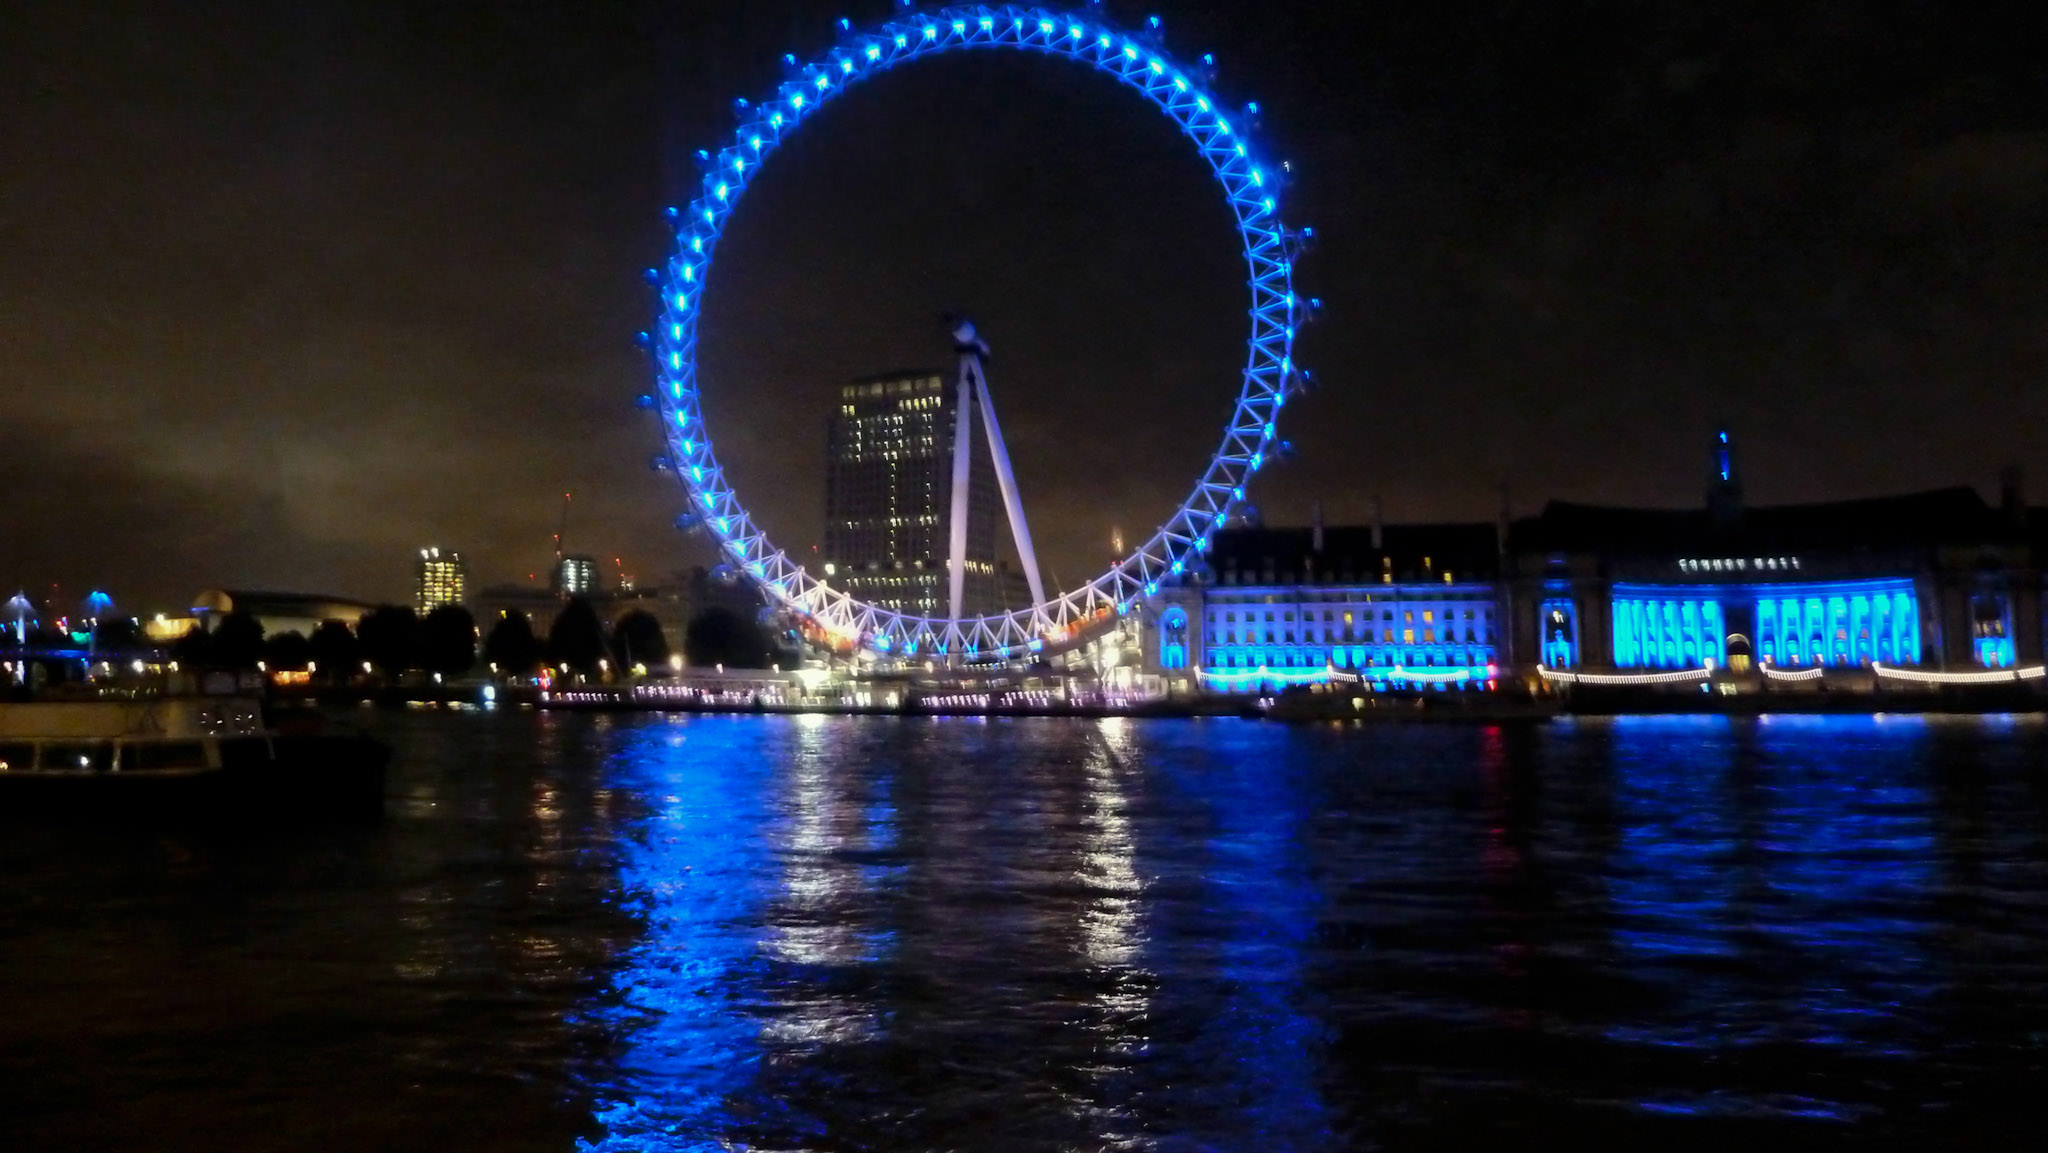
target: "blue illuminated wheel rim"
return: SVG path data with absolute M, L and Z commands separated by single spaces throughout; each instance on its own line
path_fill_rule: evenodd
M 821 58 L 797 67 L 769 101 L 744 105 L 734 143 L 708 158 L 702 195 L 685 210 L 669 209 L 678 244 L 665 269 L 655 272 L 661 308 L 650 345 L 657 363 L 656 400 L 674 468 L 690 503 L 678 524 L 709 529 L 726 560 L 800 620 L 811 639 L 841 649 L 860 647 L 884 656 L 952 662 L 1011 659 L 1070 645 L 1112 622 L 1198 559 L 1244 496 L 1244 486 L 1271 455 L 1279 412 L 1298 375 L 1291 354 L 1301 308 L 1292 289 L 1292 265 L 1300 235 L 1285 229 L 1278 212 L 1279 174 L 1262 164 L 1240 125 L 1234 127 L 1192 72 L 1169 58 L 1149 36 L 1116 29 L 1095 16 L 1004 4 L 912 14 L 864 32 L 841 20 L 842 39 Z M 698 402 L 696 326 L 709 269 L 722 229 L 757 171 L 800 123 L 847 88 L 908 61 L 974 48 L 1034 51 L 1088 65 L 1144 95 L 1190 137 L 1222 187 L 1240 233 L 1249 272 L 1250 326 L 1242 388 L 1220 444 L 1186 501 L 1147 541 L 1091 582 L 1027 608 L 999 615 L 958 619 L 907 614 L 858 601 L 818 578 L 771 545 L 723 479 Z

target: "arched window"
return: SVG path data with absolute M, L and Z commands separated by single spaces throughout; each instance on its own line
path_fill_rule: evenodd
M 1163 669 L 1172 670 L 1185 669 L 1188 664 L 1187 636 L 1188 624 L 1184 610 L 1177 605 L 1166 611 L 1160 618 L 1160 662 Z
M 1987 589 L 1978 590 L 1971 603 L 1973 651 L 1977 661 L 1984 666 L 1993 668 L 2008 667 L 2014 663 L 2015 650 L 2009 625 L 2010 610 L 2003 590 Z
M 1541 662 L 1551 668 L 1568 669 L 1576 666 L 1578 643 L 1575 606 L 1568 600 L 1553 600 L 1543 603 L 1539 611 L 1539 621 Z M 1631 635 L 1628 641 L 1632 647 L 1635 638 Z M 1617 618 L 1625 618 L 1626 613 L 1617 613 Z

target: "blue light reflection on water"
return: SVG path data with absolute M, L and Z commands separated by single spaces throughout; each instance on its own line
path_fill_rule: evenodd
M 640 728 L 613 757 L 611 787 L 639 795 L 647 811 L 620 849 L 620 904 L 643 923 L 644 935 L 620 966 L 611 995 L 592 1016 L 595 1022 L 628 1038 L 594 1111 L 605 1137 L 581 1148 L 600 1150 L 689 1150 L 722 1148 L 714 1135 L 732 1097 L 744 1090 L 758 1056 L 758 1028 L 735 1004 L 745 972 L 757 962 L 756 927 L 772 881 L 767 846 L 757 832 L 766 821 L 779 749 L 763 748 L 763 739 L 781 735 L 761 727 L 712 722 Z
M 1403 726 L 1300 729 L 1236 722 L 904 720 L 754 717 L 643 723 L 619 733 L 607 787 L 640 795 L 645 811 L 624 836 L 620 893 L 646 928 L 587 1017 L 618 1059 L 586 1078 L 603 1132 L 586 1149 L 839 1148 L 1326 1148 L 1357 1140 L 1401 1142 L 1429 1125 L 1474 1139 L 1552 1116 L 1649 1126 L 1704 1116 L 1790 1126 L 1896 1123 L 1893 1100 L 1952 1101 L 1945 1069 L 2010 1079 L 2044 1012 L 2034 974 L 2043 852 L 2025 765 L 2042 736 L 1976 720 L 1640 718 L 1531 727 Z
M 613 995 L 591 1020 L 620 1037 L 617 1071 L 599 1078 L 596 1150 L 812 1147 L 831 1140 L 910 1148 L 959 1141 L 960 1126 L 1001 1119 L 976 1147 L 1153 1148 L 1163 1133 L 1198 1132 L 1283 1151 L 1328 1145 L 1317 1088 L 1315 1018 L 1302 1011 L 1301 961 L 1314 904 L 1297 829 L 1303 800 L 1273 775 L 1285 732 L 1253 725 L 1149 726 L 1118 720 L 1038 727 L 1014 745 L 982 721 L 902 723 L 762 718 L 704 719 L 642 731 L 619 751 L 612 787 L 644 792 L 649 805 L 623 856 L 620 888 L 647 931 L 613 977 Z
M 1789 1054 L 1849 1046 L 1865 1057 L 1913 1057 L 1926 1030 L 1914 1017 L 1940 988 L 1926 946 L 1926 903 L 1938 880 L 1925 720 L 1859 716 L 1627 717 L 1611 723 L 1619 844 L 1609 867 L 1616 947 L 1635 973 L 1685 991 L 1680 1003 L 1655 1020 L 1616 1025 L 1608 1035 L 1630 1043 L 1709 1050 L 1758 1045 Z M 1799 1097 L 1760 1098 L 1708 1093 L 1653 1095 L 1641 1107 L 1666 1112 L 1780 1112 L 1788 1116 L 1852 1119 L 1872 1108 Z
M 1214 724 L 1171 731 L 1173 748 L 1156 751 L 1160 787 L 1196 804 L 1178 810 L 1207 825 L 1199 839 L 1158 838 L 1162 852 L 1142 860 L 1163 886 L 1186 886 L 1194 900 L 1155 902 L 1156 915 L 1202 922 L 1162 925 L 1149 959 L 1161 971 L 1160 1018 L 1200 1022 L 1197 1035 L 1162 1041 L 1184 1048 L 1198 1075 L 1176 1077 L 1155 1090 L 1171 1114 L 1226 1130 L 1240 1125 L 1244 1138 L 1265 1150 L 1325 1149 L 1332 1138 L 1319 1084 L 1325 1029 L 1305 973 L 1321 897 L 1314 882 L 1307 836 L 1317 764 L 1308 748 L 1283 729 L 1235 724 Z M 1220 1086 L 1210 1079 L 1227 1062 L 1235 1075 Z
M 395 750 L 391 816 L 374 827 L 260 829 L 14 821 L 0 841 L 0 986 L 17 994 L 0 1016 L 1 1130 L 24 1148 L 243 1148 L 351 1149 L 666 1150 L 1491 1148 L 1562 1133 L 1578 1148 L 2008 1148 L 2043 1120 L 2048 1049 L 2048 720 L 2033 718 L 1650 719 L 1485 726 L 660 717 L 408 712 L 383 718 Z
M 808 716 L 765 723 L 794 729 L 793 746 L 776 776 L 776 813 L 761 831 L 777 862 L 775 896 L 763 910 L 759 947 L 763 963 L 753 971 L 744 1005 L 759 1027 L 764 1058 L 744 1097 L 730 1102 L 725 1137 L 749 1146 L 791 1147 L 829 1133 L 837 1118 L 834 1098 L 844 1095 L 853 1080 L 840 1053 L 874 1051 L 886 1038 L 888 1011 L 879 1001 L 879 973 L 893 958 L 899 941 L 880 894 L 902 873 L 892 773 L 865 771 L 862 766 L 891 763 L 888 746 L 823 717 Z

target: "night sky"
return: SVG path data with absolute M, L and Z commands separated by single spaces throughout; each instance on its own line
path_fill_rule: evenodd
M 43 3 L 15 2 L 0 33 L 0 582 L 72 602 L 97 585 L 135 613 L 178 608 L 200 587 L 272 588 L 404 600 L 419 546 L 461 549 L 480 584 L 543 576 L 565 489 L 577 493 L 567 541 L 653 583 L 705 553 L 669 527 L 682 497 L 647 461 L 663 449 L 651 416 L 631 404 L 652 377 L 632 338 L 654 311 L 639 271 L 667 255 L 660 210 L 691 198 L 697 149 L 729 140 L 732 97 L 771 93 L 787 52 L 822 54 L 841 14 L 871 24 L 890 3 Z M 1931 3 L 1111 4 L 1127 26 L 1158 10 L 1175 56 L 1217 53 L 1216 95 L 1261 103 L 1266 154 L 1294 165 L 1282 215 L 1319 233 L 1297 283 L 1329 304 L 1298 350 L 1319 381 L 1282 422 L 1296 454 L 1252 492 L 1269 523 L 1364 520 L 1377 493 L 1390 520 L 1491 519 L 1506 481 L 1518 513 L 1550 497 L 1648 504 L 1697 503 L 1713 424 L 1735 428 L 1751 501 L 1776 503 L 1977 482 L 2016 462 L 2048 499 L 2048 86 L 2042 21 Z M 1215 445 L 1243 363 L 1245 270 L 1219 190 L 1167 119 L 1107 78 L 1043 57 L 979 54 L 919 63 L 846 95 L 799 132 L 753 186 L 718 254 L 701 331 L 706 416 L 738 491 L 781 547 L 804 552 L 821 536 L 824 424 L 837 384 L 860 374 L 949 360 L 940 314 L 971 310 L 994 348 L 990 377 L 1042 553 L 1065 586 L 1104 568 L 1112 524 L 1137 539 L 1170 513 Z

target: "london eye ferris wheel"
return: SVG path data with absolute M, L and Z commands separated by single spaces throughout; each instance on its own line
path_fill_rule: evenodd
M 1072 645 L 1123 616 L 1199 559 L 1245 496 L 1245 485 L 1272 457 L 1279 413 L 1303 377 L 1292 358 L 1295 333 L 1309 306 L 1293 292 L 1293 264 L 1308 234 L 1281 223 L 1279 173 L 1262 161 L 1246 131 L 1206 89 L 1206 67 L 1185 67 L 1159 47 L 1156 26 L 1136 32 L 1115 27 L 1093 10 L 1077 12 L 1019 5 L 976 5 L 909 13 L 867 30 L 841 19 L 839 40 L 821 56 L 798 66 L 770 99 L 744 104 L 733 141 L 708 158 L 700 196 L 685 209 L 668 209 L 677 245 L 664 268 L 649 271 L 660 299 L 656 326 L 647 339 L 657 367 L 653 402 L 689 506 L 677 523 L 710 531 L 724 559 L 820 640 L 837 649 L 860 648 L 881 656 L 949 663 L 1014 660 Z M 755 174 L 817 110 L 853 86 L 905 64 L 945 53 L 979 50 L 1028 51 L 1088 67 L 1142 96 L 1176 124 L 1208 165 L 1235 219 L 1248 271 L 1248 334 L 1239 395 L 1215 452 L 1182 504 L 1146 539 L 1091 581 L 1067 591 L 1035 595 L 1030 607 L 993 615 L 917 615 L 859 601 L 771 544 L 725 479 L 699 404 L 698 320 L 719 238 Z

